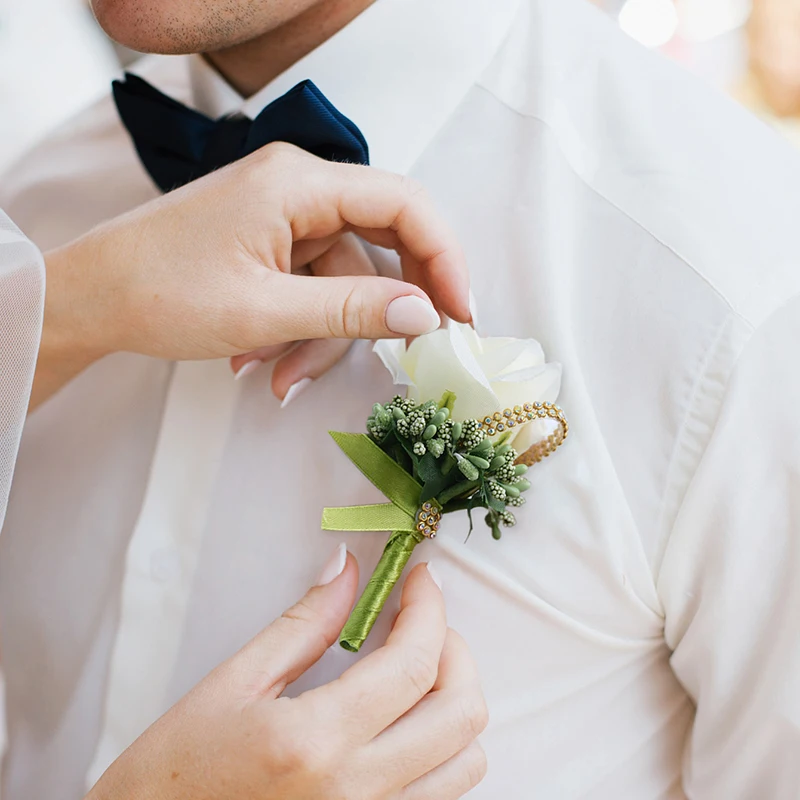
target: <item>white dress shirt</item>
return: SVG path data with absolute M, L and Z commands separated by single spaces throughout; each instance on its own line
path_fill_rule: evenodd
M 418 548 L 417 559 L 434 559 L 443 577 L 450 624 L 466 637 L 478 661 L 492 716 L 485 738 L 490 774 L 471 796 L 488 799 L 796 798 L 800 782 L 800 507 L 797 500 L 800 381 L 795 367 L 800 321 L 797 209 L 800 205 L 800 169 L 796 154 L 765 127 L 664 60 L 639 48 L 583 0 L 380 0 L 338 34 L 245 103 L 196 58 L 155 58 L 141 62 L 140 73 L 164 91 L 215 115 L 239 109 L 250 114 L 307 77 L 365 132 L 375 166 L 408 173 L 425 183 L 458 232 L 470 260 L 482 334 L 537 338 L 564 370 L 560 403 L 569 414 L 572 436 L 560 452 L 532 470 L 532 487 L 517 526 L 498 543 L 480 528 L 465 543 L 466 521 L 454 514 L 435 543 Z M 357 343 L 343 362 L 283 409 L 270 393 L 267 367 L 234 384 L 225 364 L 169 364 L 124 353 L 101 361 L 35 412 L 28 421 L 0 548 L 0 629 L 7 683 L 10 743 L 3 775 L 4 800 L 78 798 L 108 763 L 165 709 L 304 592 L 340 537 L 319 530 L 322 506 L 380 501 L 376 492 L 330 441 L 326 430 L 361 431 L 373 402 L 393 396 L 391 380 L 367 343 Z M 51 138 L 0 184 L 0 203 L 44 249 L 156 194 L 108 100 Z M 330 681 L 358 657 L 333 648 L 290 692 Z M 366 580 L 386 540 L 381 533 L 345 535 Z M 364 652 L 383 642 L 392 610 L 383 615 Z M 393 269 L 395 260 L 377 252 L 381 268 Z

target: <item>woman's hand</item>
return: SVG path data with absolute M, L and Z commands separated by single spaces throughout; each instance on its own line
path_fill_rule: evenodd
M 462 638 L 447 628 L 442 594 L 424 564 L 413 569 L 405 583 L 399 615 L 386 645 L 352 666 L 339 679 L 292 699 L 280 697 L 284 689 L 317 661 L 337 637 L 352 605 L 357 585 L 357 566 L 341 547 L 323 574 L 321 582 L 342 570 L 338 576 L 314 589 L 230 660 L 219 667 L 148 730 L 107 770 L 87 800 L 139 797 L 151 800 L 220 800 L 233 797 L 254 800 L 448 800 L 461 797 L 485 776 L 486 759 L 476 739 L 487 723 L 487 712 L 474 663 Z
M 349 339 L 420 335 L 438 326 L 438 310 L 459 321 L 470 321 L 468 278 L 461 249 L 421 188 L 410 180 L 362 166 L 326 162 L 285 143 L 272 144 L 240 161 L 97 228 L 78 241 L 46 255 L 48 284 L 43 335 L 33 401 L 40 402 L 94 360 L 112 352 L 126 351 L 179 360 L 232 357 L 235 372 L 251 361 L 269 360 L 286 352 L 294 342 L 305 341 L 280 360 L 272 383 L 279 398 L 299 379 L 320 375 L 345 353 Z M 354 234 L 374 244 L 398 250 L 406 282 L 375 276 L 375 270 Z

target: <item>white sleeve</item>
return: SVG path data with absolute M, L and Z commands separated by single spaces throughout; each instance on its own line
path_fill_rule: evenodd
M 794 800 L 800 796 L 800 298 L 794 298 L 753 332 L 729 379 L 715 425 L 687 491 L 669 541 L 658 581 L 666 618 L 666 636 L 676 674 L 697 705 L 695 720 L 685 751 L 684 786 L 691 800 L 747 800 L 759 798 Z
M 20 439 L 27 411 L 42 327 L 45 286 L 44 262 L 38 249 L 19 231 L 2 211 L 0 211 L 0 529 L 3 522 Z

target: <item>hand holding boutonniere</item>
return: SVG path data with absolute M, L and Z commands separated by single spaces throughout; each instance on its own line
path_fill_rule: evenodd
M 406 397 L 398 395 L 385 404 L 376 403 L 367 421 L 367 434 L 331 432 L 332 437 L 356 466 L 387 496 L 387 504 L 324 509 L 322 527 L 327 530 L 392 531 L 381 559 L 342 632 L 339 643 L 347 650 L 359 650 L 418 543 L 437 535 L 444 513 L 467 510 L 472 531 L 474 510 L 483 508 L 485 521 L 495 539 L 501 538 L 501 528 L 515 525 L 514 509 L 521 507 L 530 484 L 525 475 L 529 467 L 556 451 L 568 435 L 568 423 L 561 409 L 555 403 L 560 386 L 560 365 L 546 362 L 538 341 L 507 338 L 480 338 L 468 325 L 454 325 L 417 338 L 408 348 L 403 340 L 383 340 L 374 347 L 397 384 L 407 386 Z

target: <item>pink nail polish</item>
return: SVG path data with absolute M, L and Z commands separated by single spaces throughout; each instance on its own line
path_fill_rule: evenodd
M 438 313 L 430 303 L 416 295 L 408 295 L 394 299 L 387 307 L 385 314 L 385 322 L 388 329 L 397 334 L 413 336 L 422 335 L 436 330 L 441 323 Z

